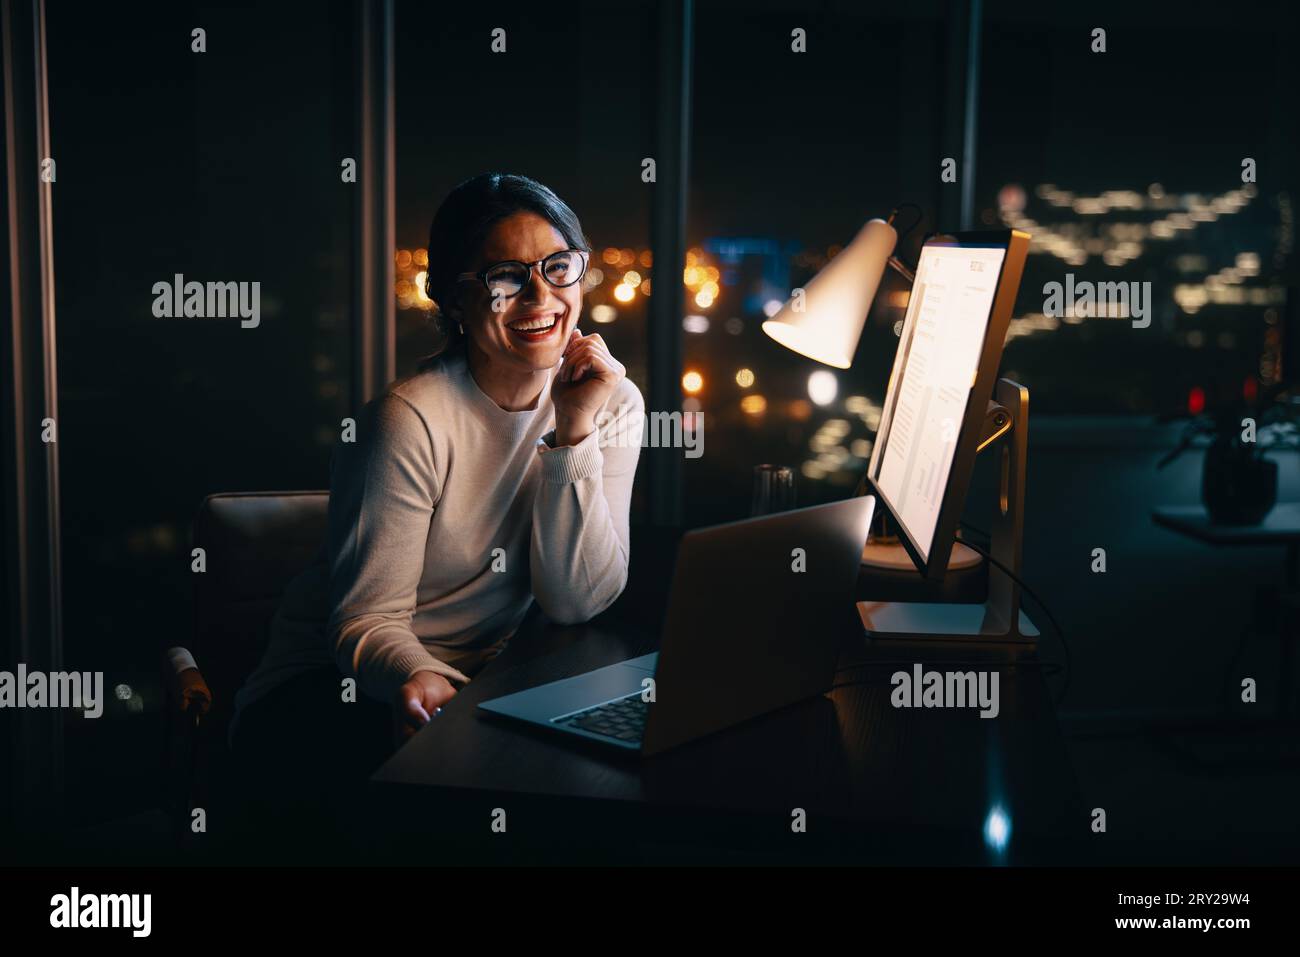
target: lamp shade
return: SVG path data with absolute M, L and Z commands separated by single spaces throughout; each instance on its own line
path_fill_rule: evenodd
M 850 367 L 862 330 L 888 261 L 897 243 L 897 233 L 891 225 L 880 219 L 869 220 L 850 243 L 827 264 L 803 289 L 801 296 L 798 290 L 776 315 L 763 323 L 763 331 L 782 345 L 804 356 L 837 368 L 846 369 Z

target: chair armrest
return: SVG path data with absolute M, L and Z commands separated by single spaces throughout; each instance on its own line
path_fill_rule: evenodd
M 191 808 L 205 800 L 196 790 L 204 779 L 203 765 L 205 749 L 203 743 L 207 726 L 202 720 L 212 707 L 212 693 L 189 652 L 182 647 L 168 650 L 161 664 L 161 678 L 166 700 L 164 711 L 165 730 L 162 763 L 162 804 L 171 822 L 171 830 L 177 849 L 184 849 L 191 836 L 189 829 Z
M 170 648 L 166 656 L 167 666 L 164 677 L 170 710 L 191 716 L 196 720 L 211 709 L 213 696 L 193 657 L 185 648 Z

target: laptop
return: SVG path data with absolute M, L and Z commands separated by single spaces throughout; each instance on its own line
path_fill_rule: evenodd
M 647 756 L 653 755 L 790 704 L 824 693 L 831 686 L 843 635 L 855 632 L 854 587 L 876 500 L 870 495 L 687 532 L 680 542 L 659 652 L 479 703 L 481 711 Z

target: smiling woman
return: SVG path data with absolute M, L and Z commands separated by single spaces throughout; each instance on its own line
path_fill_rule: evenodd
M 566 306 L 581 302 L 581 288 L 576 283 L 585 271 L 590 245 L 575 214 L 552 190 L 530 178 L 490 172 L 471 179 L 457 186 L 439 208 L 430 227 L 426 292 L 438 309 L 436 318 L 450 345 L 467 333 L 461 321 L 467 306 L 461 300 L 483 301 L 471 288 L 478 283 L 499 316 L 504 313 L 531 278 L 530 266 L 539 266 L 503 255 L 498 228 L 506 220 L 514 220 L 512 232 L 528 232 L 528 240 L 547 254 L 573 251 L 581 254 L 581 269 L 575 278 L 565 273 L 556 289 L 573 289 L 563 295 Z
M 312 566 L 291 584 L 272 626 L 272 641 L 264 660 L 239 694 L 232 742 L 260 791 L 283 790 L 286 795 L 316 794 L 324 781 L 360 783 L 393 746 L 378 717 L 390 705 L 399 737 L 415 733 L 509 640 L 534 600 L 557 623 L 583 622 L 607 608 L 624 589 L 628 568 L 630 499 L 644 419 L 644 400 L 600 337 L 578 330 L 587 245 L 576 216 L 550 189 L 523 177 L 493 173 L 470 180 L 453 190 L 434 218 L 429 245 L 429 288 L 449 341 L 411 377 L 396 382 L 358 417 L 355 442 L 339 442 L 332 462 L 328 536 Z M 347 680 L 372 700 L 359 708 Z M 346 788 L 336 794 L 347 807 L 352 795 Z

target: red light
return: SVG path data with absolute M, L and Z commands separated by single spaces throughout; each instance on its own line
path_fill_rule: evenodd
M 1248 402 L 1254 402 L 1257 396 L 1258 390 L 1258 384 L 1256 379 L 1252 376 L 1248 376 L 1243 383 L 1243 398 Z
M 1205 408 L 1205 392 L 1200 386 L 1192 388 L 1189 392 L 1187 403 L 1188 413 L 1193 416 L 1201 414 Z

